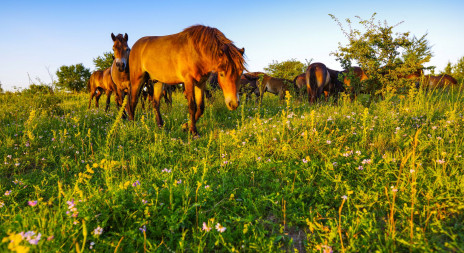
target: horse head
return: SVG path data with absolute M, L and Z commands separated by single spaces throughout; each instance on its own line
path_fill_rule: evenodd
M 116 66 L 120 72 L 124 72 L 129 65 L 128 64 L 130 49 L 127 43 L 128 39 L 128 37 L 127 33 L 123 36 L 122 34 L 118 34 L 116 37 L 112 32 L 111 36 L 114 43 L 113 45 L 114 59 Z
M 223 91 L 226 105 L 229 110 L 234 110 L 238 107 L 239 103 L 239 97 L 240 81 L 242 73 L 245 68 L 243 64 L 243 60 L 244 48 L 240 49 L 236 48 L 233 44 L 226 44 L 222 46 L 219 55 L 219 64 L 216 72 L 218 73 L 218 81 L 219 85 Z

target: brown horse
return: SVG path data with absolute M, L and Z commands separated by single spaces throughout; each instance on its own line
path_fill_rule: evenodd
M 128 39 L 127 32 L 125 35 L 119 34 L 116 37 L 112 32 L 111 36 L 113 43 L 114 60 L 111 69 L 111 76 L 113 83 L 114 88 L 116 95 L 116 100 L 118 107 L 120 107 L 129 88 L 130 79 L 129 76 L 129 59 L 130 49 L 127 43 Z
M 111 95 L 113 91 L 114 87 L 113 81 L 112 81 L 110 72 L 110 68 L 108 68 L 103 71 L 99 70 L 95 71 L 91 76 L 88 83 L 90 92 L 89 109 L 90 109 L 92 100 L 95 95 L 96 103 L 96 108 L 100 107 L 98 103 L 101 95 L 105 92 L 107 97 L 105 111 L 108 111 L 109 108 Z
M 141 38 L 134 44 L 129 58 L 130 72 L 130 82 L 128 111 L 130 120 L 134 119 L 139 94 L 144 82 L 151 79 L 168 84 L 174 84 L 183 83 L 190 113 L 190 131 L 193 135 L 197 135 L 196 122 L 204 112 L 204 91 L 206 80 L 211 72 L 218 72 L 218 82 L 224 93 L 225 103 L 229 110 L 234 110 L 239 106 L 238 89 L 240 77 L 244 69 L 245 62 L 243 57 L 244 49 L 239 49 L 216 28 L 198 25 L 190 27 L 179 33 L 165 36 L 149 36 Z M 163 125 L 159 108 L 159 102 L 163 87 L 159 85 L 154 88 L 154 99 L 156 104 L 157 122 L 159 126 Z
M 452 87 L 456 86 L 457 84 L 457 80 L 451 76 L 447 74 L 446 74 L 436 76 L 430 75 L 425 75 L 423 78 L 422 82 L 421 82 L 423 86 L 429 89 Z
M 289 85 L 293 82 L 290 80 L 279 78 L 272 77 L 266 74 L 264 74 L 262 82 L 258 85 L 260 97 L 260 101 L 262 102 L 263 96 L 266 91 L 274 94 L 279 96 L 279 99 L 282 100 L 285 98 L 286 91 L 290 90 L 289 89 Z

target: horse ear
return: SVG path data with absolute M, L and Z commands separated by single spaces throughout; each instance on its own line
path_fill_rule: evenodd
M 240 49 L 239 50 L 239 51 L 243 57 L 245 50 L 244 48 Z
M 128 40 L 128 36 L 126 32 L 124 38 L 127 43 Z
M 111 32 L 111 37 L 114 42 L 116 39 L 115 35 L 112 33 Z

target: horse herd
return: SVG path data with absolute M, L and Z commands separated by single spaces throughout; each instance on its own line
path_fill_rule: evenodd
M 189 130 L 193 135 L 197 135 L 196 123 L 203 113 L 205 95 L 209 97 L 209 92 L 206 88 L 206 82 L 210 83 L 214 87 L 220 87 L 224 94 L 225 104 L 229 110 L 234 110 L 238 107 L 240 94 L 247 93 L 247 99 L 254 93 L 261 101 L 265 91 L 276 94 L 283 99 L 287 90 L 294 89 L 298 94 L 303 91 L 307 92 L 309 102 L 314 103 L 324 93 L 325 97 L 345 91 L 345 87 L 351 87 L 348 72 L 361 81 L 369 79 L 360 67 L 354 67 L 350 70 L 336 71 L 328 68 L 322 63 L 311 63 L 305 72 L 290 80 L 275 78 L 260 72 L 245 72 L 244 48 L 239 49 L 218 29 L 200 25 L 196 25 L 185 29 L 180 33 L 164 36 L 149 36 L 140 38 L 130 50 L 128 43 L 128 35 L 112 34 L 114 59 L 112 65 L 108 69 L 95 71 L 91 76 L 88 83 L 90 92 L 89 109 L 93 98 L 96 97 L 96 107 L 100 96 L 105 92 L 107 96 L 106 109 L 108 111 L 111 95 L 114 91 L 117 106 L 121 107 L 126 96 L 128 101 L 125 110 L 130 120 L 134 119 L 136 106 L 141 96 L 142 105 L 148 95 L 156 112 L 156 118 L 158 126 L 163 126 L 160 110 L 160 100 L 163 95 L 167 103 L 172 103 L 172 90 L 179 84 L 183 84 L 184 94 L 187 100 L 190 118 Z M 450 76 L 425 76 L 427 85 L 438 87 L 457 83 L 455 79 Z M 405 78 L 415 78 L 422 73 L 409 75 Z M 339 74 L 344 74 L 343 78 L 339 79 Z

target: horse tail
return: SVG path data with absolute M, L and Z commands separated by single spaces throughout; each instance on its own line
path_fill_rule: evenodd
M 308 97 L 309 102 L 313 102 L 315 100 L 315 96 L 317 85 L 317 81 L 316 77 L 315 72 L 316 67 L 311 65 L 310 65 L 306 71 L 306 82 Z

